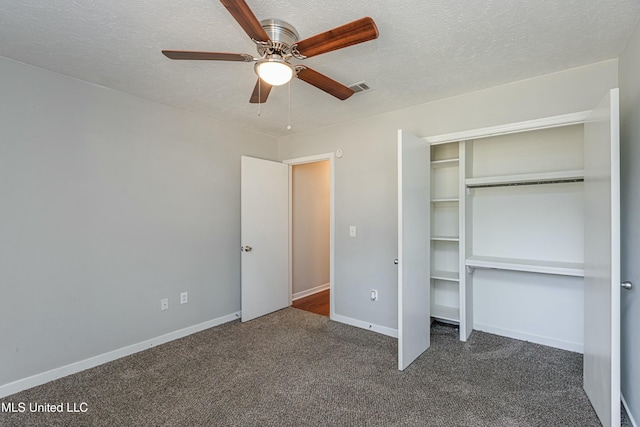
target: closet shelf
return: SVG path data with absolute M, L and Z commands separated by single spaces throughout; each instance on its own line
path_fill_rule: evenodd
M 460 163 L 458 158 L 453 158 L 451 159 L 437 160 L 431 161 L 431 167 L 435 169 L 440 168 L 452 166 L 456 166 Z
M 540 260 L 520 259 L 473 255 L 465 260 L 465 264 L 467 267 L 505 270 L 551 274 L 581 277 L 584 277 L 584 267 L 582 263 L 564 262 Z
M 459 282 L 459 273 L 455 272 L 440 270 L 433 270 L 431 273 L 431 278 L 433 279 L 442 280 L 446 281 Z
M 460 318 L 459 313 L 459 309 L 455 307 L 444 306 L 442 305 L 432 304 L 431 309 L 431 317 L 436 317 L 434 318 L 450 321 L 459 322 Z
M 567 171 L 562 171 L 522 174 L 469 178 L 464 181 L 468 188 L 514 185 L 533 184 L 555 183 L 564 182 L 575 182 L 584 180 L 584 170 L 571 170 Z
M 431 236 L 431 240 L 434 241 L 443 241 L 458 242 L 460 241 L 459 237 L 455 236 Z

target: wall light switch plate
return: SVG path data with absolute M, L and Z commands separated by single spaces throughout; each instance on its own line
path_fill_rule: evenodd
M 353 225 L 349 227 L 349 236 L 352 237 L 356 237 L 357 233 L 356 227 L 357 226 Z
M 168 298 L 165 298 L 161 299 L 161 310 L 167 310 L 169 307 Z

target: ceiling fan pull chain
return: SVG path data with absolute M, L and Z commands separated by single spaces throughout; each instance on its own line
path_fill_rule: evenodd
M 289 102 L 288 109 L 288 121 L 287 130 L 291 130 L 292 126 L 291 128 L 291 79 L 288 83 L 288 104 Z
M 258 79 L 258 117 L 260 117 L 261 113 L 261 87 L 262 85 L 260 79 Z

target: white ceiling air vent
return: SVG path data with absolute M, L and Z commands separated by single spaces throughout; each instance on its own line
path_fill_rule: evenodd
M 356 94 L 364 92 L 371 90 L 371 87 L 364 81 L 360 81 L 362 82 L 359 82 L 349 86 L 349 88 L 353 90 L 355 95 Z

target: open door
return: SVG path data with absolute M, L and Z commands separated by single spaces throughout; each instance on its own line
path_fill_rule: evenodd
M 243 322 L 256 318 L 289 306 L 288 258 L 288 166 L 282 163 L 241 156 L 241 305 Z
M 584 166 L 585 231 L 584 326 L 584 388 L 603 426 L 610 427 L 620 426 L 620 214 L 619 165 L 619 111 L 618 88 L 610 91 L 591 114 L 584 127 L 585 139 Z
M 430 146 L 428 142 L 400 130 L 398 134 L 398 343 L 398 369 L 403 370 L 408 366 L 430 346 L 430 180 L 431 176 L 430 159 Z

